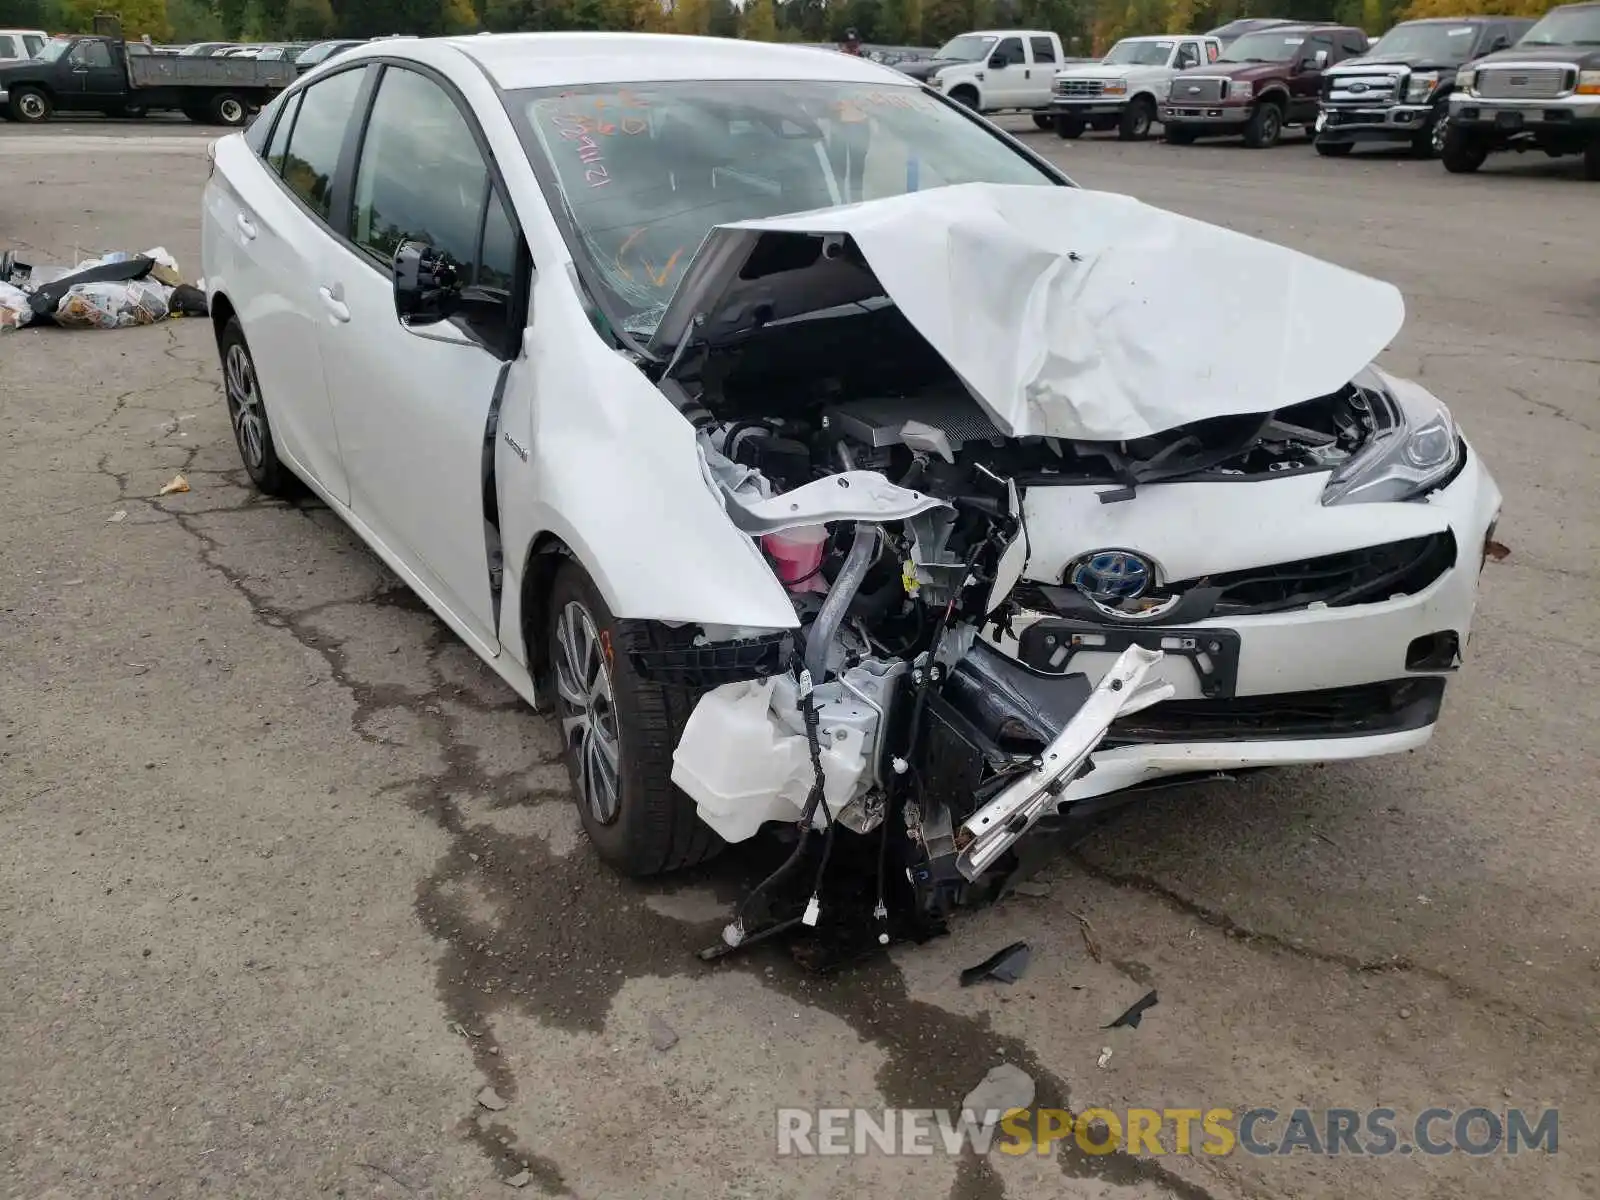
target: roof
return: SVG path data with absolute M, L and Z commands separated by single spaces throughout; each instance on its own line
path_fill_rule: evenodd
M 773 80 L 832 81 L 915 88 L 921 86 L 903 73 L 864 58 L 808 47 L 730 39 L 660 34 L 606 33 L 520 33 L 466 36 L 439 40 L 479 63 L 496 85 L 507 90 L 577 84 L 723 80 Z

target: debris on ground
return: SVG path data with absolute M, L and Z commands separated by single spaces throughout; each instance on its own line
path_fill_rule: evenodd
M 175 316 L 206 314 L 205 293 L 183 282 L 176 260 L 163 248 L 157 247 L 140 254 L 118 251 L 87 259 L 72 267 L 28 264 L 17 259 L 13 252 L 0 253 L 0 330 L 51 324 L 72 329 L 128 327 L 151 324 Z
M 1013 885 L 1011 890 L 1018 895 L 1030 898 L 1047 898 L 1050 894 L 1050 885 L 1044 882 L 1029 880 L 1024 880 Z
M 962 1111 L 980 1119 L 998 1120 L 1013 1110 L 1030 1108 L 1035 1098 L 1036 1086 L 1032 1077 L 1012 1064 L 1003 1063 L 990 1070 L 973 1090 L 963 1100 Z
M 1070 915 L 1079 923 L 1080 932 L 1086 952 L 1097 963 L 1102 961 L 1102 951 L 1088 918 L 1080 913 L 1068 911 Z
M 986 978 L 1009 984 L 1020 978 L 1027 968 L 1032 953 L 1028 943 L 1020 941 L 1007 946 L 977 965 L 963 970 L 960 974 L 960 986 L 969 986 Z
M 1108 1029 L 1121 1027 L 1138 1028 L 1144 1012 L 1158 1003 L 1158 996 L 1156 990 L 1151 990 L 1110 1023 L 1102 1028 Z
M 477 1103 L 485 1109 L 494 1112 L 502 1111 L 508 1106 L 508 1102 L 497 1094 L 494 1088 L 486 1086 L 477 1095 Z
M 526 1187 L 532 1180 L 531 1171 L 524 1169 L 505 1179 L 505 1183 L 512 1188 L 520 1189 Z
M 648 1023 L 650 1040 L 654 1048 L 658 1051 L 665 1051 L 671 1049 L 678 1041 L 678 1035 L 659 1015 L 651 1014 Z
M 158 495 L 163 496 L 178 493 L 188 493 L 191 489 L 185 477 L 180 474 L 161 487 Z
M 1102 1069 L 1106 1067 L 1111 1059 L 1114 1052 L 1112 1047 L 1102 1047 L 1097 1060 L 1097 1066 Z
M 1510 547 L 1492 538 L 1487 538 L 1485 544 L 1485 551 L 1487 559 L 1499 562 L 1507 558 L 1511 553 Z

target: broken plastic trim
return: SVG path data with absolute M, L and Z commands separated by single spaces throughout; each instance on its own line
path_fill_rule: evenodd
M 1164 658 L 1162 652 L 1133 645 L 1124 650 L 1076 714 L 1037 759 L 1037 765 L 962 824 L 957 843 L 966 841 L 957 858 L 957 868 L 968 881 L 975 881 L 1044 815 L 1054 808 L 1058 796 L 1079 773 L 1117 716 L 1135 712 L 1172 697 L 1175 690 L 1170 681 L 1146 682 L 1153 668 Z
M 793 636 L 786 631 L 726 642 L 631 651 L 628 660 L 642 680 L 700 691 L 707 690 L 726 684 L 759 680 L 779 674 L 792 654 Z

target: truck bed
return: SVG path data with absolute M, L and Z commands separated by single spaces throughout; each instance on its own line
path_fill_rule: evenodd
M 134 88 L 162 87 L 245 88 L 283 88 L 297 78 L 295 64 L 285 61 L 260 62 L 253 59 L 141 54 L 134 52 L 127 55 L 130 82 Z

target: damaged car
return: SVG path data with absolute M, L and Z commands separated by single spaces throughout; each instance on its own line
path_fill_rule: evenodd
M 937 922 L 1045 819 L 1162 780 L 1396 753 L 1427 742 L 1465 645 L 1500 493 L 1443 402 L 1373 365 L 1404 321 L 1397 289 L 1290 250 L 1074 183 L 1015 139 L 895 71 L 852 57 L 726 39 L 542 33 L 367 44 L 304 76 L 243 133 L 218 141 L 204 201 L 204 271 L 230 415 L 246 470 L 263 491 L 314 490 L 521 696 L 554 709 L 586 834 L 605 862 L 636 876 L 687 866 L 775 826 L 794 846 L 774 877 L 752 892 L 724 936 L 730 946 L 820 920 L 824 875 L 844 838 L 870 847 L 861 898 L 885 940 L 893 915 Z

